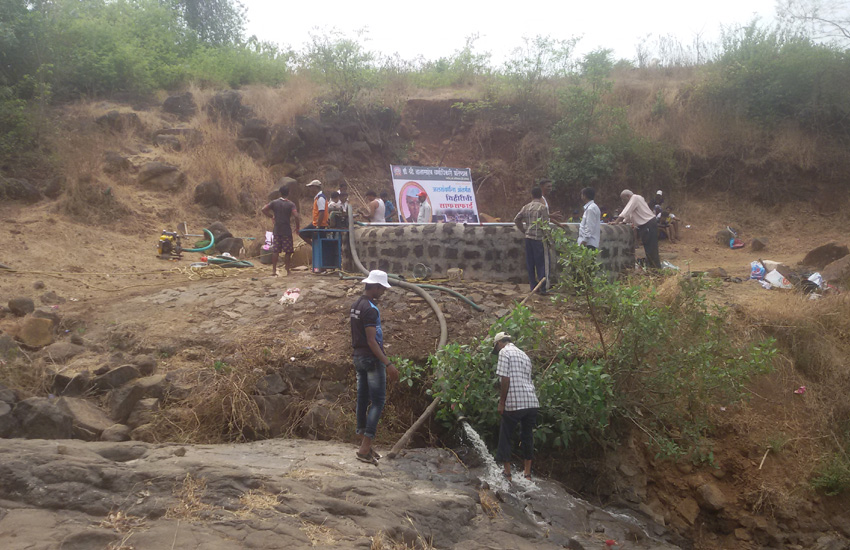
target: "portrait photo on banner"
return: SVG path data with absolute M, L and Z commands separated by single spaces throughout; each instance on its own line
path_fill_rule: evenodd
M 471 168 L 462 168 L 407 166 L 392 165 L 390 166 L 400 223 L 417 223 L 421 206 L 426 203 L 431 207 L 431 222 L 478 223 L 479 217 L 472 185 Z

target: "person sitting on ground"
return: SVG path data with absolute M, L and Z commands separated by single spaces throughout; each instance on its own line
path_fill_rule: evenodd
M 385 223 L 386 219 L 385 212 L 385 206 L 383 201 L 379 199 L 377 193 L 373 190 L 368 190 L 365 196 L 366 197 L 368 210 L 364 212 L 366 219 L 371 223 Z
M 635 194 L 626 188 L 621 193 L 621 200 L 625 206 L 612 224 L 619 224 L 628 223 L 635 227 L 639 237 L 644 247 L 647 263 L 651 268 L 660 269 L 661 267 L 658 249 L 658 234 L 657 219 L 643 197 Z
M 296 205 L 288 199 L 289 191 L 287 186 L 282 185 L 279 190 L 281 197 L 272 201 L 264 206 L 261 210 L 262 214 L 274 220 L 272 252 L 272 276 L 278 276 L 277 267 L 280 253 L 285 253 L 284 267 L 288 276 L 291 270 L 291 260 L 294 249 L 291 221 L 294 220 L 296 233 L 299 231 L 299 215 Z
M 329 214 L 327 206 L 327 200 L 322 191 L 322 183 L 318 180 L 313 180 L 305 186 L 316 189 L 318 193 L 314 196 L 312 211 L 312 222 L 299 232 L 299 236 L 308 244 L 312 244 L 312 240 L 319 234 L 314 231 L 317 229 L 328 229 Z
M 366 279 L 361 281 L 365 286 L 364 292 L 350 308 L 350 324 L 357 389 L 356 414 L 356 435 L 362 435 L 360 447 L 356 453 L 357 460 L 374 464 L 381 456 L 371 448 L 385 403 L 387 380 L 394 382 L 398 380 L 398 371 L 384 352 L 384 342 L 380 311 L 375 303 L 390 286 L 386 272 L 373 270 Z
M 669 225 L 669 229 L 673 239 L 677 242 L 681 240 L 680 233 L 680 220 L 672 211 L 672 205 L 668 205 L 664 210 L 664 214 L 662 215 L 662 219 L 666 219 L 666 221 Z
M 539 407 L 539 403 L 532 377 L 532 363 L 528 355 L 513 344 L 509 335 L 503 331 L 495 335 L 493 353 L 499 353 L 496 372 L 500 380 L 500 396 L 497 410 L 501 417 L 496 461 L 503 463 L 504 470 L 503 475 L 509 482 L 512 478 L 511 465 L 512 438 L 517 425 L 521 425 L 520 448 L 523 460 L 524 476 L 527 480 L 531 480 L 531 469 L 533 457 L 533 432 Z
M 417 195 L 419 204 L 419 210 L 417 218 L 417 223 L 432 223 L 432 207 L 428 201 L 428 197 L 426 191 L 422 191 Z
M 600 210 L 594 201 L 595 195 L 595 190 L 591 188 L 584 188 L 581 192 L 581 197 L 584 202 L 584 210 L 579 229 L 578 244 L 594 250 L 599 248 L 601 229 L 600 225 L 601 215 Z
M 397 213 L 397 209 L 392 202 L 389 197 L 389 193 L 383 190 L 380 195 L 381 200 L 384 202 L 385 208 L 385 221 L 389 223 L 395 221 L 394 219 Z
M 676 243 L 675 235 L 669 215 L 669 212 L 660 205 L 655 204 L 654 211 L 655 212 L 658 226 L 659 238 L 664 237 L 672 244 Z
M 542 199 L 542 189 L 537 185 L 531 191 L 532 201 L 524 206 L 516 216 L 514 222 L 518 229 L 525 234 L 525 242 L 526 264 L 530 287 L 532 292 L 544 277 L 546 281 L 539 292 L 544 295 L 549 285 L 548 269 L 549 253 L 544 237 L 544 226 L 549 223 L 549 216 L 548 209 Z

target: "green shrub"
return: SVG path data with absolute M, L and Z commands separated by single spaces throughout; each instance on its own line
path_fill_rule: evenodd
M 811 481 L 812 487 L 816 490 L 821 490 L 826 494 L 830 496 L 836 496 L 850 489 L 850 460 L 845 453 L 836 453 L 820 465 L 816 471 L 815 476 Z

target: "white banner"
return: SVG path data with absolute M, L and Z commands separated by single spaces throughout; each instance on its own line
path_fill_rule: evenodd
M 452 168 L 390 165 L 397 208 L 400 222 L 415 223 L 418 217 L 420 206 L 419 196 L 423 191 L 426 195 L 425 200 L 431 207 L 432 215 L 431 222 L 479 223 L 477 206 L 473 190 L 470 168 Z

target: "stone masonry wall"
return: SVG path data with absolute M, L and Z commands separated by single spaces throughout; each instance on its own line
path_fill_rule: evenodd
M 514 226 L 467 225 L 452 223 L 439 223 L 423 225 L 413 225 L 355 227 L 357 250 L 362 263 L 368 270 L 376 269 L 411 277 L 417 263 L 422 263 L 432 270 L 432 279 L 445 277 L 449 268 L 463 268 L 465 279 L 488 281 L 507 281 L 517 283 L 527 282 L 523 234 Z M 615 226 L 602 224 L 600 260 L 605 269 L 615 273 L 634 265 L 635 247 L 634 232 L 630 226 Z M 346 238 L 344 256 L 344 267 L 350 271 L 354 270 Z M 579 224 L 565 224 L 573 238 L 577 238 Z

